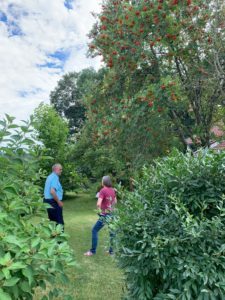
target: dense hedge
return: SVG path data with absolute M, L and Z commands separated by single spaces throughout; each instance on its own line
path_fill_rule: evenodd
M 194 157 L 189 153 L 185 155 L 176 151 L 170 157 L 163 159 L 157 160 L 153 166 L 144 169 L 141 178 L 137 179 L 135 192 L 126 192 L 123 196 L 123 201 L 116 224 L 117 228 L 117 253 L 120 266 L 125 270 L 128 293 L 128 299 L 153 299 L 157 300 L 176 299 L 184 300 L 193 299 L 225 299 L 225 207 L 224 203 L 225 181 L 225 153 L 200 152 L 198 156 Z

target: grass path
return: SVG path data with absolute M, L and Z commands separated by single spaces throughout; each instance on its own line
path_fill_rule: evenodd
M 105 254 L 108 243 L 108 235 L 107 228 L 105 228 L 100 232 L 99 239 L 99 245 L 97 254 L 92 257 L 84 257 L 83 253 L 90 249 L 91 233 L 91 228 L 96 221 L 97 217 L 94 211 L 96 203 L 94 196 L 89 194 L 82 194 L 72 197 L 65 201 L 64 210 L 64 216 L 66 227 L 66 231 L 70 236 L 69 243 L 74 250 L 76 260 L 80 267 L 75 269 L 75 273 L 70 275 L 72 286 L 70 290 L 75 300 L 121 300 L 123 281 L 121 271 L 116 266 L 116 264 L 113 258 Z

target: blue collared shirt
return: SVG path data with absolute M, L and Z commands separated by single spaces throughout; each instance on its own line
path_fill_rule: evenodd
M 53 197 L 50 192 L 52 188 L 56 191 L 56 194 L 59 200 L 62 200 L 63 198 L 63 190 L 59 180 L 59 176 L 55 173 L 53 171 L 47 178 L 45 183 L 44 194 L 44 198 L 47 199 L 52 199 Z

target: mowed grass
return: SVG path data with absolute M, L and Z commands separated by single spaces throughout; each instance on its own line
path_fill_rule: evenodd
M 70 236 L 69 242 L 72 248 L 74 249 L 76 262 L 78 263 L 79 267 L 75 267 L 75 271 L 70 273 L 69 275 L 71 282 L 69 286 L 65 289 L 77 300 L 120 300 L 123 294 L 123 273 L 118 269 L 114 258 L 106 254 L 109 241 L 107 227 L 103 228 L 99 235 L 99 245 L 96 256 L 86 257 L 82 254 L 91 248 L 91 231 L 92 227 L 97 220 L 97 216 L 94 210 L 96 209 L 96 203 L 95 194 L 90 192 L 91 193 L 81 193 L 77 195 L 70 196 L 65 202 L 64 208 L 65 230 Z

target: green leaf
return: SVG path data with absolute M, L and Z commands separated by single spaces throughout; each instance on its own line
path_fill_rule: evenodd
M 10 236 L 6 236 L 3 240 L 8 243 L 11 244 L 17 245 L 17 246 L 21 247 L 21 242 L 15 237 L 17 236 L 8 235 Z
M 5 292 L 0 288 L 0 299 L 3 300 L 12 300 L 11 296 L 9 294 Z
M 24 263 L 20 262 L 16 262 L 14 263 L 7 268 L 10 270 L 17 270 L 26 268 L 26 265 Z
M 20 286 L 23 291 L 29 293 L 31 293 L 31 287 L 27 281 L 22 281 L 24 282 L 20 283 Z
M 7 127 L 10 129 L 14 129 L 20 127 L 18 125 L 14 124 L 10 125 Z
M 9 216 L 5 213 L 0 213 L 0 220 L 2 220 L 8 217 Z
M 2 268 L 2 273 L 3 273 L 5 278 L 8 279 L 11 277 L 10 272 L 8 268 Z
M 11 255 L 8 251 L 4 256 L 5 257 L 0 258 L 0 265 L 5 266 L 11 261 Z
M 15 117 L 13 117 L 7 114 L 5 114 L 6 118 L 9 123 L 10 123 L 14 122 L 12 121 L 15 120 Z
M 20 279 L 21 278 L 13 277 L 9 279 L 8 279 L 4 282 L 3 286 L 6 286 L 10 287 L 16 285 Z
M 61 274 L 60 278 L 61 278 L 62 283 L 66 285 L 68 284 L 69 280 L 66 274 Z
M 4 120 L 0 120 L 0 125 L 2 126 L 6 126 L 6 121 Z
M 33 271 L 31 267 L 32 266 L 28 266 L 27 268 L 22 270 L 22 274 L 26 277 L 27 277 L 30 285 L 32 284 L 33 280 Z
M 73 297 L 70 295 L 65 295 L 64 298 L 64 300 L 73 300 Z
M 16 195 L 18 195 L 17 190 L 16 191 L 15 187 L 11 186 L 7 186 L 3 188 L 3 190 L 9 193 Z
M 39 237 L 37 238 L 36 238 L 33 240 L 31 245 L 32 247 L 33 248 L 37 247 L 40 243 L 41 239 Z

